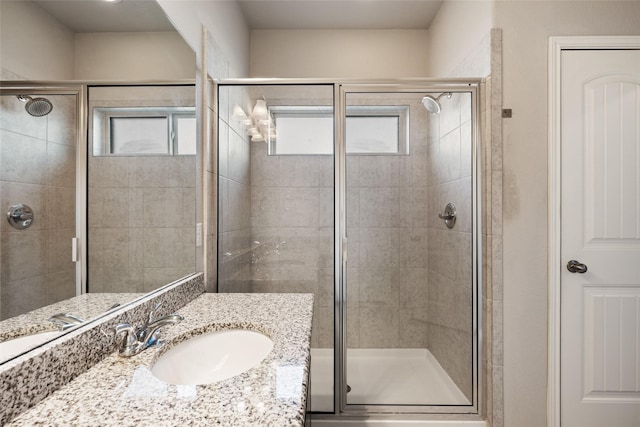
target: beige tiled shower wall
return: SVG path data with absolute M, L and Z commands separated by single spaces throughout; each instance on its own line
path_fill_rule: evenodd
M 328 347 L 333 344 L 333 304 L 333 200 L 331 191 L 333 184 L 333 164 L 330 156 L 268 156 L 265 142 L 250 142 L 243 126 L 232 114 L 236 106 L 250 114 L 255 99 L 267 97 L 271 106 L 279 102 L 290 105 L 289 91 L 296 92 L 295 100 L 310 106 L 319 101 L 312 97 L 317 90 L 300 88 L 222 86 L 218 93 L 218 114 L 211 110 L 218 120 L 218 149 L 210 158 L 219 160 L 207 169 L 218 170 L 219 185 L 214 185 L 215 177 L 212 173 L 211 186 L 219 190 L 217 218 L 219 237 L 217 283 L 219 292 L 313 292 L 316 296 L 316 310 L 313 340 L 316 347 L 321 337 Z M 278 95 L 287 98 L 278 100 Z M 329 88 L 328 97 L 333 93 Z M 303 92 L 311 96 L 305 98 Z
M 410 155 L 349 155 L 347 159 L 347 219 L 348 255 L 347 288 L 348 298 L 347 321 L 349 348 L 391 347 L 425 348 L 427 343 L 426 311 L 427 307 L 426 176 L 425 172 L 427 148 L 426 115 L 419 98 L 396 98 L 366 98 L 353 100 L 353 104 L 392 105 L 410 105 L 411 129 Z M 333 212 L 334 200 L 333 177 L 333 157 L 328 155 L 286 156 L 270 156 L 264 143 L 251 143 L 251 213 L 252 241 L 256 248 L 252 252 L 252 292 L 313 292 L 316 296 L 316 308 L 312 341 L 313 347 L 331 347 L 333 343 L 333 245 Z M 270 104 L 285 102 L 270 99 Z M 303 102 L 299 99 L 290 102 Z
M 34 220 L 31 226 L 23 231 L 11 228 L 6 220 L 0 221 L 0 318 L 5 319 L 71 297 L 75 295 L 75 265 L 71 260 L 71 240 L 75 235 L 76 220 L 75 216 L 76 122 L 76 97 L 69 95 L 46 96 L 55 106 L 49 115 L 42 117 L 32 117 L 24 110 L 25 104 L 12 95 L 2 95 L 0 102 L 0 206 L 3 217 L 11 206 L 20 203 L 29 205 L 34 211 Z
M 429 208 L 428 223 L 428 255 L 429 259 L 428 278 L 429 288 L 428 299 L 429 349 L 464 394 L 471 402 L 473 386 L 472 379 L 473 354 L 472 349 L 473 338 L 472 265 L 472 177 L 471 98 L 470 93 L 454 93 L 450 99 L 441 97 L 442 112 L 431 116 L 432 128 L 439 135 L 430 141 L 428 149 L 428 204 Z M 449 202 L 456 206 L 457 218 L 454 228 L 449 229 L 438 216 Z
M 480 401 L 481 414 L 486 415 L 489 426 L 498 427 L 504 425 L 503 412 L 503 341 L 502 302 L 503 296 L 502 261 L 502 71 L 502 30 L 494 28 L 480 41 L 475 49 L 450 73 L 450 77 L 475 76 L 485 77 L 485 83 L 480 86 L 483 91 L 480 108 L 482 129 L 479 154 L 482 158 L 482 173 L 478 175 L 482 182 L 482 297 L 482 354 Z
M 251 143 L 251 167 L 252 177 L 250 209 L 251 213 L 252 238 L 257 247 L 253 253 L 251 291 L 256 292 L 310 292 L 315 294 L 315 307 L 312 343 L 313 347 L 333 347 L 333 248 L 334 244 L 333 211 L 333 157 L 327 155 L 287 156 L 269 156 L 266 143 Z
M 427 348 L 429 340 L 428 310 L 427 213 L 427 179 L 428 115 L 421 102 L 421 96 L 349 94 L 346 105 L 403 105 L 409 107 L 409 155 L 347 155 L 347 235 L 348 239 L 347 302 L 348 348 Z
M 464 386 L 471 383 L 471 192 L 471 151 L 462 154 L 461 139 L 470 137 L 470 118 L 469 99 L 456 99 L 442 123 L 447 132 L 440 136 L 440 121 L 430 121 L 419 96 L 395 95 L 391 97 L 360 96 L 350 100 L 350 104 L 407 105 L 410 109 L 409 155 L 347 155 L 347 233 L 348 241 L 347 300 L 348 344 L 350 348 L 430 348 L 434 328 L 436 347 L 446 340 L 468 358 L 468 365 L 452 364 L 458 375 L 466 374 Z M 333 157 L 328 155 L 270 156 L 265 143 L 249 143 L 220 114 L 220 210 L 223 239 L 219 277 L 220 292 L 313 292 L 317 296 L 313 342 L 314 347 L 331 347 L 333 343 Z M 437 218 L 439 199 L 452 196 L 462 212 L 449 251 L 439 251 L 429 244 L 430 237 L 438 244 L 448 244 L 444 226 Z M 451 317 L 452 309 L 445 304 L 467 304 Z M 250 199 L 246 199 L 247 160 L 249 164 Z M 458 262 L 455 250 L 468 254 L 465 262 Z M 250 211 L 249 228 L 243 211 Z M 429 289 L 431 277 L 436 283 L 434 290 Z M 452 138 L 457 138 L 457 147 L 450 147 Z M 232 197 L 229 189 L 232 185 L 238 188 Z M 430 165 L 428 155 L 438 156 Z M 283 102 L 270 98 L 270 105 Z M 225 106 L 234 103 L 220 99 Z
M 196 155 L 156 156 L 94 156 L 90 137 L 88 164 L 88 228 L 89 272 L 88 287 L 90 292 L 148 292 L 195 271 L 195 257 Z M 138 98 L 134 87 L 96 94 L 93 98 L 91 90 L 89 97 L 90 115 L 92 106 L 194 106 L 195 87 L 174 88 L 147 88 L 143 90 L 145 96 Z
M 240 123 L 232 117 L 233 106 L 237 105 L 247 112 L 248 96 L 245 88 L 226 86 L 219 91 L 219 101 L 218 172 L 218 229 L 221 246 L 218 252 L 218 292 L 251 292 L 251 261 L 255 247 L 251 233 L 251 195 L 250 144 Z

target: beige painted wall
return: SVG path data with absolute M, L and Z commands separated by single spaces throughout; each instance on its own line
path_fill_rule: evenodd
M 201 52 L 202 44 L 202 27 L 204 26 L 219 46 L 229 63 L 229 76 L 234 77 L 247 77 L 249 70 L 249 29 L 238 3 L 234 1 L 170 0 L 158 0 L 158 2 L 178 31 L 195 52 Z
M 196 60 L 195 53 L 177 32 L 131 32 L 129 33 L 78 33 L 75 37 L 75 47 L 74 78 L 78 80 L 114 80 L 125 81 L 195 79 L 196 67 Z
M 546 425 L 547 327 L 547 124 L 547 69 L 548 37 L 564 35 L 601 35 L 640 34 L 640 1 L 500 1 L 495 4 L 495 26 L 503 30 L 503 100 L 505 108 L 513 108 L 513 119 L 503 120 L 504 154 L 504 383 L 505 426 L 537 427 Z
M 487 35 L 493 26 L 493 1 L 485 0 L 468 1 L 458 0 L 445 0 L 431 24 L 428 31 L 428 76 L 450 76 L 455 67 L 468 57 L 476 54 L 477 47 Z M 488 55 L 482 55 L 486 60 L 476 65 L 480 72 L 477 76 L 484 77 L 490 73 Z
M 331 78 L 384 78 L 423 77 L 427 76 L 427 30 L 256 30 L 252 30 L 251 35 L 250 77 Z
M 0 6 L 0 65 L 3 69 L 2 78 L 20 78 L 32 80 L 68 80 L 73 79 L 74 35 L 68 28 L 62 25 L 44 10 L 32 2 L 22 1 L 1 1 Z
M 52 80 L 158 80 L 195 79 L 195 53 L 177 32 L 133 33 L 74 33 L 37 5 L 28 1 L 1 1 L 0 6 L 0 63 L 3 79 Z

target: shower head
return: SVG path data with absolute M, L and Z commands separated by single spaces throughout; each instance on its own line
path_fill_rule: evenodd
M 52 103 L 47 99 L 42 97 L 32 98 L 27 95 L 18 95 L 17 97 L 20 101 L 25 102 L 25 109 L 29 114 L 33 116 L 38 117 L 44 116 L 48 114 L 52 111 L 53 107 Z
M 442 93 L 436 98 L 430 95 L 427 95 L 422 98 L 422 102 L 424 106 L 430 113 L 435 114 L 439 114 L 441 110 L 441 106 L 439 101 L 441 97 L 446 96 L 449 100 L 452 96 L 452 92 Z

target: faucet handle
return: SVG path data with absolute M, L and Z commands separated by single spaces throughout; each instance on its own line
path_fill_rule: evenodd
M 115 332 L 116 339 L 119 335 L 124 334 L 125 336 L 123 342 L 123 344 L 127 346 L 135 344 L 137 340 L 135 328 L 131 324 L 127 323 L 123 323 L 118 325 L 114 328 Z
M 46 320 L 57 325 L 63 331 L 83 323 L 86 321 L 75 315 L 70 313 L 61 312 L 53 315 Z
M 155 320 L 157 311 L 159 310 L 162 305 L 162 302 L 158 302 L 151 310 L 148 315 L 147 324 L 147 325 L 151 323 Z

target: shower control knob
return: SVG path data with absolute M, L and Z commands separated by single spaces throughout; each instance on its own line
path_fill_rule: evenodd
M 452 203 L 448 203 L 445 208 L 444 211 L 439 213 L 438 217 L 444 221 L 447 228 L 451 229 L 455 226 L 457 214 L 455 205 Z
M 567 264 L 567 270 L 572 273 L 578 273 L 582 274 L 586 273 L 588 269 L 586 265 L 575 260 L 570 260 Z
M 7 219 L 10 225 L 14 228 L 20 230 L 26 229 L 31 225 L 34 218 L 34 214 L 32 208 L 25 204 L 18 204 L 10 207 L 7 213 Z

